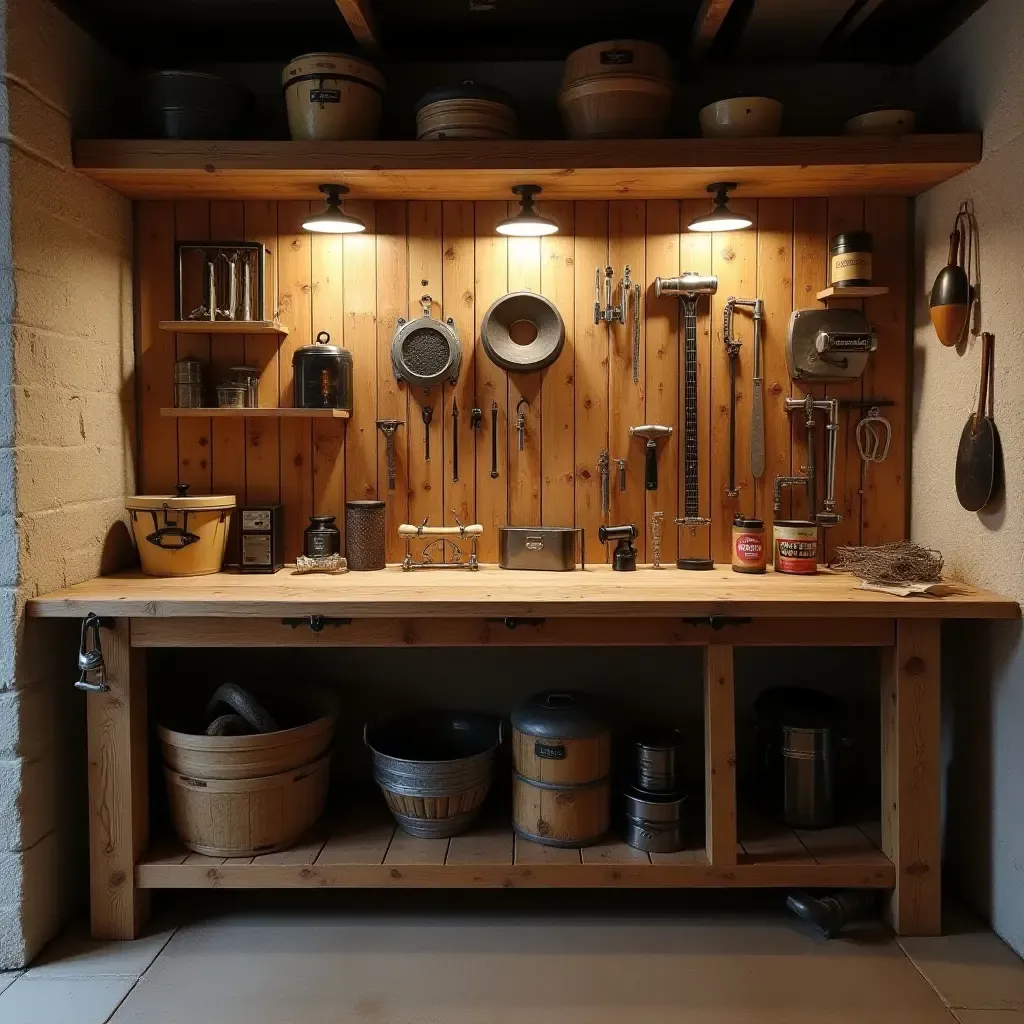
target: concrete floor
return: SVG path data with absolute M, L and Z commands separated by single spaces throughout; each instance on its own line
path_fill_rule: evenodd
M 246 909 L 245 904 L 176 910 L 177 923 L 133 943 L 95 943 L 75 929 L 51 945 L 29 971 L 0 974 L 1 1024 L 297 1024 L 676 1024 L 846 1024 L 1024 1024 L 1024 964 L 989 931 L 961 920 L 943 938 L 894 941 L 873 924 L 860 927 L 829 943 L 775 911 L 689 910 L 651 904 L 641 912 L 624 906 L 582 909 L 579 905 L 515 908 L 462 900 L 447 906 L 439 894 L 432 905 L 360 908 L 349 905 Z

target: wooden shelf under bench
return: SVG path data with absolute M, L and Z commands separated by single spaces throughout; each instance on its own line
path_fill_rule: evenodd
M 515 836 L 509 824 L 483 824 L 453 839 L 419 839 L 383 820 L 343 821 L 286 851 L 249 858 L 217 858 L 191 853 L 172 839 L 147 851 L 135 869 L 139 888 L 321 888 L 325 887 L 472 888 L 589 887 L 857 887 L 891 889 L 895 883 L 895 868 L 874 843 L 878 826 L 848 826 L 814 832 L 762 827 L 739 841 L 735 866 L 712 867 L 703 847 L 670 854 L 646 854 L 611 836 L 602 843 L 580 849 L 551 848 Z
M 509 199 L 511 186 L 527 180 L 543 187 L 545 199 L 705 198 L 708 181 L 732 180 L 739 183 L 734 195 L 756 197 L 897 195 L 916 196 L 980 162 L 980 134 L 916 135 L 898 137 L 787 137 L 755 139 L 564 140 L 295 142 L 288 141 L 78 140 L 74 146 L 74 165 L 78 171 L 133 199 L 315 199 L 322 181 L 345 181 L 353 199 Z

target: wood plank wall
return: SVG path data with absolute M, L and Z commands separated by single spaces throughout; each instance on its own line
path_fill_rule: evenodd
M 755 230 L 710 236 L 688 233 L 684 225 L 708 204 L 689 200 L 553 202 L 540 205 L 562 230 L 546 239 L 504 239 L 493 227 L 515 207 L 496 201 L 351 202 L 347 207 L 370 228 L 364 236 L 309 236 L 300 229 L 308 202 L 228 201 L 143 202 L 137 205 L 137 383 L 140 401 L 140 489 L 164 494 L 183 481 L 194 493 L 231 492 L 242 502 L 284 502 L 288 560 L 294 560 L 310 513 L 343 514 L 344 500 L 379 496 L 388 500 L 388 561 L 400 559 L 399 522 L 452 523 L 452 513 L 485 526 L 481 558 L 497 561 L 497 527 L 505 523 L 583 526 L 589 562 L 607 560 L 596 530 L 601 521 L 598 455 L 602 447 L 629 459 L 627 491 L 619 493 L 613 469 L 611 522 L 635 522 L 641 530 L 639 557 L 648 560 L 650 513 L 665 511 L 664 562 L 681 552 L 729 561 L 731 519 L 738 508 L 771 522 L 773 477 L 799 471 L 806 457 L 802 420 L 783 411 L 783 396 L 800 393 L 787 376 L 784 339 L 792 309 L 816 306 L 815 293 L 826 284 L 829 237 L 837 231 L 865 227 L 875 236 L 875 282 L 891 285 L 888 296 L 856 302 L 879 332 L 879 346 L 862 381 L 818 391 L 841 397 L 873 396 L 894 399 L 892 448 L 885 464 L 863 466 L 852 435 L 858 413 L 842 413 L 836 488 L 845 523 L 827 533 L 826 557 L 839 542 L 874 543 L 903 538 L 907 522 L 908 204 L 903 198 L 736 200 L 755 222 Z M 261 405 L 292 404 L 292 353 L 324 329 L 354 354 L 356 403 L 351 421 L 161 419 L 158 409 L 172 404 L 173 361 L 189 353 L 210 360 L 214 382 L 241 361 L 262 367 Z M 291 329 L 288 338 L 172 336 L 158 330 L 157 321 L 172 318 L 174 240 L 241 237 L 264 241 L 274 253 L 281 320 Z M 653 279 L 690 270 L 718 274 L 719 294 L 699 307 L 701 504 L 712 525 L 693 534 L 670 525 L 682 506 L 679 432 L 680 326 L 677 300 L 653 297 Z M 518 289 L 536 290 L 556 303 L 566 324 L 567 342 L 557 362 L 539 375 L 509 375 L 488 361 L 477 335 L 481 317 L 496 297 Z M 465 354 L 459 384 L 432 393 L 431 461 L 424 460 L 423 396 L 395 383 L 390 364 L 390 341 L 398 316 L 416 316 L 420 295 L 431 295 L 433 316 L 454 318 Z M 729 295 L 763 297 L 767 470 L 755 486 L 748 469 L 752 320 L 741 310 L 735 318 L 741 349 L 737 434 L 738 499 L 728 499 L 728 362 L 722 339 L 722 306 Z M 593 324 L 594 271 L 611 262 L 617 281 L 626 262 L 644 286 L 640 386 L 632 384 L 630 330 Z M 672 423 L 677 432 L 659 450 L 660 489 L 643 490 L 643 441 L 629 438 L 628 427 L 646 422 Z M 406 420 L 397 434 L 397 490 L 387 491 L 384 443 L 374 421 L 387 416 Z M 491 407 L 497 403 L 499 428 L 499 476 L 491 478 Z M 459 407 L 459 481 L 452 481 L 452 399 Z M 514 413 L 520 399 L 527 400 L 525 448 L 517 451 Z M 785 497 L 783 515 L 799 517 L 807 504 L 799 491 Z M 469 429 L 470 409 L 483 409 L 482 430 Z

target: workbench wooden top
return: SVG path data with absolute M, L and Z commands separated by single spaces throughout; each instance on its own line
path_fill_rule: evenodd
M 566 573 L 507 571 L 488 564 L 478 571 L 420 570 L 405 572 L 397 565 L 378 572 L 353 572 L 337 576 L 297 575 L 288 567 L 273 575 L 244 575 L 234 572 L 187 578 L 149 578 L 137 572 L 99 578 L 29 601 L 28 613 L 40 617 L 80 617 L 90 612 L 109 617 L 198 617 L 261 618 L 316 615 L 377 618 L 534 616 L 574 618 L 584 617 L 711 616 L 839 618 L 959 618 L 1008 619 L 1021 617 L 1017 602 L 959 583 L 951 596 L 902 598 L 861 589 L 855 577 L 823 571 L 812 577 L 768 573 L 764 576 L 736 574 L 726 565 L 704 573 L 642 567 L 633 573 L 614 573 L 606 564 Z

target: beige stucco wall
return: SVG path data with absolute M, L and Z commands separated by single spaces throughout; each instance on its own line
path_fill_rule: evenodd
M 917 304 L 914 346 L 915 394 L 913 421 L 912 530 L 914 539 L 942 550 L 949 575 L 1024 601 L 1024 130 L 1024 4 L 1018 0 L 991 0 L 919 67 L 922 88 L 971 128 L 984 130 L 984 155 L 980 166 L 925 194 L 917 203 Z M 944 637 L 948 776 L 947 877 L 989 917 L 998 933 L 1024 954 L 1024 655 L 1018 623 L 993 627 L 948 627 Z M 961 509 L 954 490 L 954 463 L 960 432 L 978 397 L 981 342 L 974 338 L 964 352 L 941 348 L 928 322 L 927 293 L 945 258 L 958 203 L 965 198 L 974 202 L 981 233 L 981 326 L 995 335 L 994 411 L 1005 458 L 1005 496 L 979 515 Z
M 5 79 L 0 94 L 0 127 L 6 144 L 0 148 L 0 693 L 0 969 L 25 964 L 54 933 L 83 893 L 84 858 L 84 697 L 72 689 L 76 624 L 25 623 L 22 611 L 28 597 L 92 577 L 124 557 L 123 510 L 123 495 L 133 489 L 131 430 L 133 424 L 131 270 L 132 222 L 131 203 L 71 171 L 71 136 L 97 125 L 114 65 L 92 40 L 46 0 L 2 1 Z

